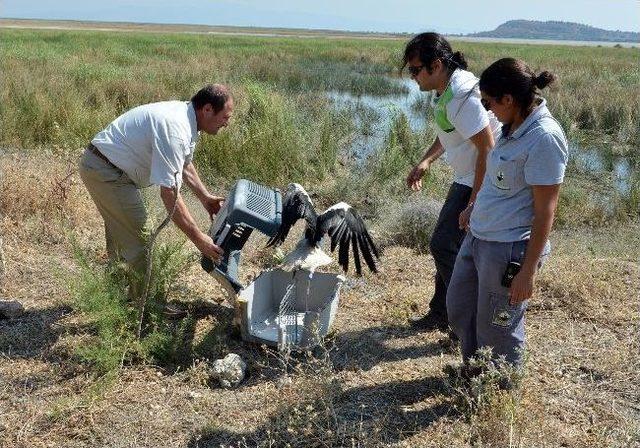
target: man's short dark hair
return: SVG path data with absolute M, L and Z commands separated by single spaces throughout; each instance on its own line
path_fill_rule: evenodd
M 194 109 L 199 110 L 207 104 L 211 104 L 215 114 L 221 111 L 230 97 L 229 89 L 225 86 L 221 84 L 207 84 L 194 95 L 191 99 Z

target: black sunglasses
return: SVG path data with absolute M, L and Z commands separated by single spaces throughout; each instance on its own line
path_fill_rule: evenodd
M 409 65 L 408 64 L 407 69 L 411 76 L 417 76 L 420 72 L 425 66 L 423 65 L 417 66 L 413 66 Z

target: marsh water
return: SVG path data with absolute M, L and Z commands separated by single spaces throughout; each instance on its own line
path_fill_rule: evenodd
M 411 79 L 398 77 L 386 77 L 390 82 L 395 83 L 406 93 L 390 95 L 355 95 L 349 92 L 333 90 L 325 93 L 337 110 L 347 110 L 352 113 L 358 130 L 350 144 L 350 151 L 354 158 L 363 160 L 383 145 L 395 117 L 399 114 L 404 114 L 413 132 L 425 132 L 430 123 L 429 112 L 432 92 L 420 92 L 418 85 Z M 610 149 L 606 147 L 606 143 L 580 144 L 569 142 L 569 169 L 574 172 L 594 178 L 614 187 L 617 192 L 624 195 L 629 194 L 632 188 L 632 177 L 634 169 L 629 157 L 612 155 Z M 432 142 L 425 140 L 425 148 Z
M 426 108 L 430 101 L 431 93 L 420 91 L 416 83 L 412 79 L 386 77 L 391 82 L 398 85 L 405 94 L 383 95 L 355 95 L 349 92 L 333 90 L 326 93 L 337 109 L 351 111 L 358 131 L 350 146 L 350 152 L 357 159 L 363 159 L 381 147 L 388 133 L 393 120 L 401 112 L 407 119 L 409 125 L 414 132 L 424 131 L 428 125 Z

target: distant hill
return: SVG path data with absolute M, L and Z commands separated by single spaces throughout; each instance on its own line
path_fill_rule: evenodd
M 496 28 L 496 30 L 469 34 L 466 36 L 478 37 L 536 39 L 566 40 L 583 41 L 624 42 L 640 42 L 640 33 L 636 32 L 616 31 L 605 30 L 582 24 L 569 22 L 557 21 L 546 21 L 512 20 L 504 23 Z

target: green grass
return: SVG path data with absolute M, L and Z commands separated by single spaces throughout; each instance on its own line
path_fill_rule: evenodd
M 95 335 L 89 341 L 77 347 L 76 354 L 80 360 L 86 363 L 99 375 L 112 374 L 126 365 L 152 362 L 169 367 L 180 361 L 180 351 L 184 327 L 190 324 L 188 319 L 183 320 L 177 328 L 173 328 L 162 315 L 162 305 L 166 302 L 174 281 L 188 265 L 188 257 L 181 253 L 181 244 L 161 245 L 154 249 L 151 288 L 145 314 L 142 337 L 137 339 L 138 307 L 128 296 L 128 285 L 142 280 L 124 264 L 115 263 L 102 267 L 96 266 L 80 248 L 76 248 L 76 257 L 81 273 L 71 280 L 75 297 L 74 304 L 88 319 Z
M 343 90 L 358 94 L 403 94 L 403 88 L 382 75 L 397 73 L 404 42 L 396 40 L 264 38 L 258 37 L 136 33 L 110 33 L 91 31 L 58 31 L 2 30 L 0 34 L 1 69 L 4 75 L 0 116 L 4 125 L 0 137 L 0 144 L 27 148 L 58 145 L 63 148 L 80 147 L 98 130 L 119 113 L 137 104 L 171 98 L 187 98 L 206 81 L 226 82 L 235 87 L 244 87 L 247 81 L 265 83 L 273 89 L 288 93 L 316 93 L 328 90 Z M 472 71 L 479 73 L 494 60 L 507 55 L 523 58 L 535 69 L 548 69 L 559 74 L 560 88 L 548 94 L 551 109 L 569 132 L 584 130 L 608 133 L 618 142 L 634 144 L 639 143 L 640 55 L 637 49 L 624 49 L 454 42 L 454 46 L 466 53 Z
M 353 43 L 336 47 L 331 40 L 274 39 L 237 37 L 215 37 L 199 35 L 109 34 L 94 32 L 4 31 L 0 32 L 1 69 L 5 76 L 2 86 L 2 108 L 0 114 L 3 124 L 0 140 L 4 146 L 27 148 L 50 146 L 71 149 L 83 146 L 96 132 L 116 116 L 134 105 L 168 99 L 187 99 L 206 82 L 225 82 L 241 90 L 248 83 L 261 82 L 285 92 L 314 92 L 332 89 L 345 89 L 360 93 L 401 93 L 403 89 L 378 75 L 391 71 L 393 56 L 387 51 L 376 51 L 376 45 L 360 48 Z
M 344 91 L 356 95 L 403 95 L 404 88 L 390 78 L 398 73 L 404 42 L 400 40 L 352 39 L 314 39 L 84 31 L 0 30 L 0 68 L 4 76 L 0 89 L 0 146 L 68 155 L 85 146 L 92 137 L 119 114 L 136 105 L 170 99 L 187 99 L 206 82 L 229 83 L 236 98 L 236 114 L 230 126 L 216 137 L 203 136 L 196 153 L 196 162 L 206 182 L 227 186 L 240 176 L 279 186 L 295 180 L 311 187 L 333 181 L 329 194 L 344 194 L 362 203 L 368 197 L 372 212 L 384 206 L 385 196 L 405 197 L 404 177 L 433 138 L 434 132 L 412 133 L 402 115 L 395 117 L 387 138 L 377 148 L 371 148 L 372 157 L 362 166 L 347 165 L 351 140 L 373 134 L 378 112 L 357 106 L 336 110 L 324 94 L 328 91 Z M 585 146 L 594 144 L 605 159 L 616 153 L 629 157 L 631 172 L 638 172 L 637 147 L 640 143 L 640 53 L 637 49 L 456 42 L 452 45 L 466 54 L 471 70 L 478 74 L 495 59 L 506 56 L 522 57 L 535 70 L 548 69 L 559 75 L 559 86 L 545 93 L 552 111 L 560 121 L 571 140 Z M 595 179 L 570 169 L 561 203 L 560 224 L 605 223 L 613 219 L 638 216 L 639 187 L 637 179 L 631 179 L 629 192 L 615 193 L 606 174 Z M 439 198 L 446 189 L 446 174 L 427 179 L 429 192 Z M 609 204 L 590 192 L 595 189 L 615 198 Z M 430 113 L 424 102 L 418 102 L 414 108 Z M 576 219 L 579 213 L 589 213 L 589 218 Z
M 333 170 L 340 149 L 339 140 L 350 132 L 352 123 L 345 114 L 333 111 L 327 100 L 317 99 L 313 107 L 304 104 L 304 98 L 285 95 L 262 83 L 247 82 L 242 91 L 243 100 L 238 108 L 236 122 L 217 137 L 203 137 L 204 143 L 196 155 L 196 163 L 203 175 L 209 179 L 230 180 L 244 177 L 268 184 L 283 185 L 293 181 L 304 183 L 306 179 L 322 179 Z

